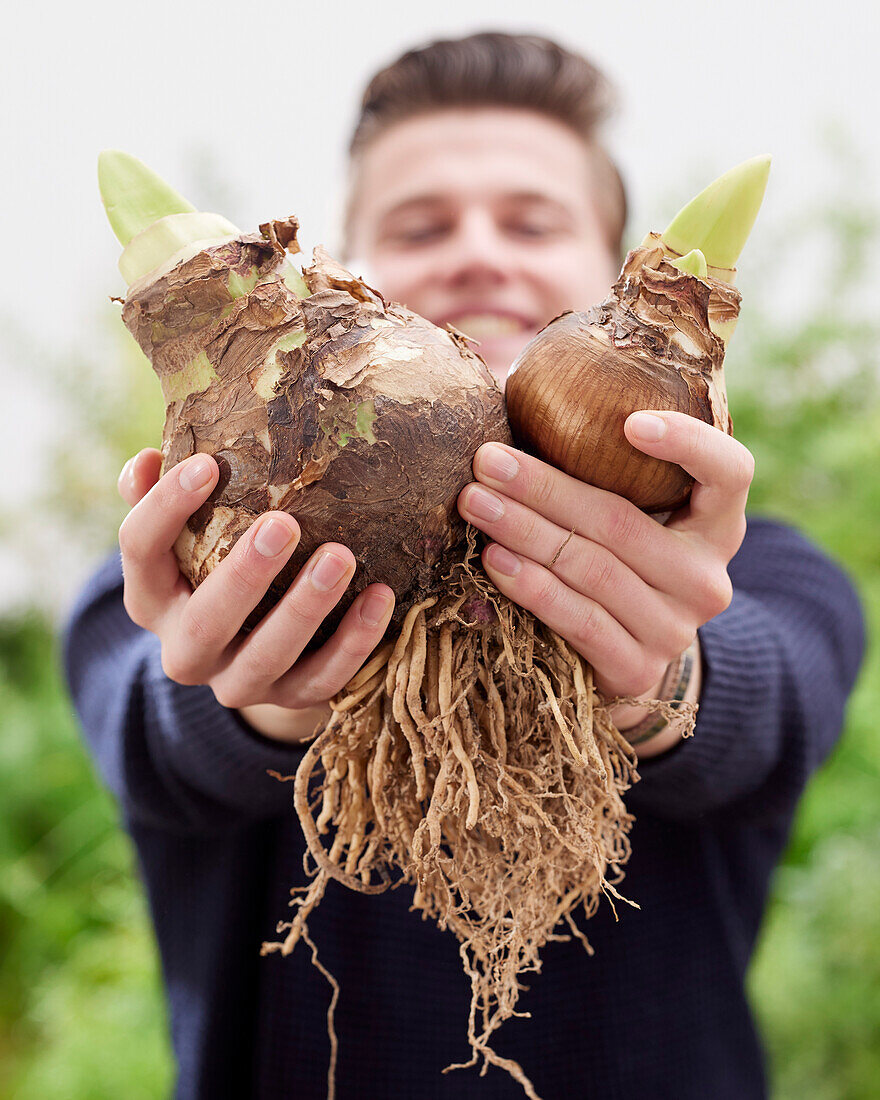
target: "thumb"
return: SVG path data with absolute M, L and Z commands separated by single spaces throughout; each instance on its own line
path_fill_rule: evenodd
M 147 448 L 130 458 L 121 471 L 117 484 L 118 491 L 127 504 L 132 507 L 140 501 L 158 481 L 161 473 L 162 455 L 160 451 L 154 448 Z

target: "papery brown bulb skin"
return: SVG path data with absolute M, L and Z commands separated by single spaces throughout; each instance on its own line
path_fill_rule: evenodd
M 556 319 L 529 343 L 518 358 L 505 390 L 509 417 L 516 445 L 580 480 L 625 497 L 647 512 L 669 511 L 686 503 L 694 480 L 679 465 L 649 457 L 629 444 L 624 434 L 624 422 L 631 413 L 643 409 L 672 409 L 712 422 L 708 403 L 694 396 L 674 369 L 667 371 L 661 382 L 654 367 L 645 365 L 638 357 L 613 349 L 597 335 L 586 314 L 570 312 Z M 551 375 L 555 385 L 546 384 Z
M 251 628 L 278 602 L 309 557 L 326 541 L 348 545 L 358 562 L 354 579 L 314 636 L 313 643 L 325 642 L 358 592 L 374 581 L 390 585 L 397 598 L 392 623 L 398 625 L 410 605 L 441 586 L 443 573 L 461 557 L 467 529 L 455 506 L 461 489 L 472 479 L 472 456 L 483 442 L 511 442 L 502 392 L 485 365 L 460 335 L 443 330 L 371 289 L 317 248 L 314 265 L 302 272 L 311 295 L 298 298 L 277 274 L 285 248 L 295 247 L 295 220 L 262 226 L 264 232 L 203 251 L 145 286 L 132 285 L 122 316 L 152 363 L 166 394 L 166 420 L 162 445 L 165 470 L 198 451 L 214 456 L 220 468 L 220 480 L 206 503 L 191 516 L 174 548 L 180 568 L 195 587 L 203 581 L 262 512 L 279 508 L 297 518 L 300 542 L 245 625 Z
M 631 446 L 624 433 L 624 421 L 633 411 L 657 409 L 686 413 L 729 432 L 731 427 L 723 381 L 724 342 L 711 330 L 717 316 L 735 317 L 740 297 L 736 289 L 712 279 L 704 281 L 681 272 L 665 261 L 660 249 L 639 249 L 630 253 L 609 298 L 586 312 L 567 312 L 551 322 L 522 350 L 506 380 L 507 413 L 516 445 L 584 482 L 622 496 L 649 513 L 672 511 L 687 502 L 694 479 L 676 464 L 658 460 Z

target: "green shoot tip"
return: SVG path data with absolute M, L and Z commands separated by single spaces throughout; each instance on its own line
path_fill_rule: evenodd
M 172 214 L 195 212 L 195 207 L 137 158 L 119 150 L 105 150 L 98 157 L 98 177 L 101 196 L 111 226 L 121 245 L 127 246 L 132 239 L 159 219 Z
M 672 265 L 687 274 L 694 276 L 699 279 L 706 279 L 708 276 L 708 267 L 706 259 L 703 253 L 700 249 L 693 249 L 685 255 L 675 260 L 671 260 Z
M 710 268 L 733 269 L 753 226 L 763 199 L 769 174 L 771 159 L 768 154 L 750 159 L 733 168 L 711 183 L 678 213 L 661 236 L 663 243 L 671 250 L 683 256 L 699 248 Z

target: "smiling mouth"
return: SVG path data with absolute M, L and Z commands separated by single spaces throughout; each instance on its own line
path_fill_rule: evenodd
M 521 335 L 530 330 L 531 326 L 524 321 L 514 317 L 490 313 L 475 313 L 458 315 L 450 322 L 456 329 L 475 340 L 483 340 L 500 337 Z

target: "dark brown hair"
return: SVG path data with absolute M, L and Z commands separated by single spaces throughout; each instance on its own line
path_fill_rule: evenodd
M 353 161 L 377 137 L 395 123 L 423 113 L 454 107 L 499 106 L 532 110 L 563 123 L 583 140 L 589 154 L 595 182 L 595 199 L 611 250 L 619 254 L 626 218 L 626 195 L 619 172 L 597 137 L 614 104 L 613 89 L 602 73 L 588 60 L 543 37 L 487 32 L 453 40 L 443 40 L 409 51 L 374 76 L 366 88 L 349 149 Z

